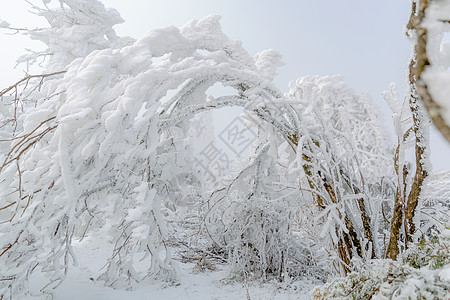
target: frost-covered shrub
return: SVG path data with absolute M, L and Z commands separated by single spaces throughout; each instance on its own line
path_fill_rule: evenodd
M 420 195 L 420 208 L 417 213 L 416 219 L 416 223 L 420 225 L 421 234 L 430 235 L 433 230 L 440 232 L 445 228 L 445 224 L 450 218 L 450 187 L 449 183 L 450 181 L 450 171 L 446 171 L 430 175 Z
M 446 229 L 442 234 L 423 239 L 420 243 L 411 245 L 409 249 L 400 255 L 398 262 L 386 259 L 372 260 L 356 272 L 352 272 L 348 276 L 336 279 L 326 285 L 314 289 L 311 293 L 313 299 L 432 299 L 448 299 L 450 291 L 450 230 Z
M 230 264 L 231 272 L 246 277 L 266 278 L 268 276 L 273 276 L 281 278 L 286 270 L 288 257 L 289 225 L 290 221 L 287 215 L 287 207 L 277 203 L 271 203 L 270 199 L 265 198 L 251 197 L 250 199 L 238 203 L 234 203 L 233 208 L 234 213 L 226 232 L 224 237 L 229 254 L 228 257 L 228 263 Z
M 287 200 L 282 197 L 278 199 L 270 180 L 278 176 L 272 160 L 268 153 L 270 147 L 267 143 L 255 156 L 251 163 L 233 179 L 222 195 L 218 193 L 219 200 L 211 199 L 217 202 L 213 209 L 209 212 L 208 227 L 214 230 L 219 245 L 228 252 L 228 262 L 230 266 L 231 276 L 250 278 L 265 278 L 269 276 L 281 277 L 286 271 L 286 265 L 288 258 L 287 250 L 291 232 L 290 227 L 292 221 L 293 211 L 290 212 Z
M 292 216 L 289 216 L 289 209 L 281 203 L 272 203 L 267 199 L 250 199 L 246 202 L 237 204 L 234 216 L 224 236 L 227 241 L 225 248 L 228 254 L 227 262 L 230 267 L 230 279 L 274 279 L 282 281 L 288 278 L 294 279 L 301 277 L 320 281 L 326 278 L 327 272 L 317 261 L 316 256 L 303 240 L 294 234 L 291 229 Z
M 309 243 L 296 231 L 295 220 L 299 213 L 299 193 L 285 192 L 287 191 L 274 184 L 280 180 L 280 176 L 283 172 L 278 168 L 270 154 L 270 143 L 261 147 L 251 160 L 250 164 L 238 173 L 225 188 L 220 189 L 210 201 L 214 207 L 206 213 L 206 226 L 216 244 L 227 253 L 227 261 L 230 267 L 229 278 L 234 279 L 270 279 L 285 280 L 286 278 L 307 277 L 323 280 L 325 273 L 322 266 L 317 263 L 316 254 L 309 247 Z
M 233 272 L 240 274 L 251 274 L 255 276 L 267 276 L 266 267 L 257 264 L 275 261 L 278 266 L 270 269 L 296 276 L 309 269 L 321 276 L 328 271 L 352 268 L 351 257 L 356 256 L 363 260 L 381 256 L 383 243 L 378 233 L 379 229 L 381 203 L 393 195 L 392 188 L 386 192 L 385 182 L 393 182 L 389 150 L 390 144 L 372 109 L 369 97 L 356 95 L 345 83 L 341 76 L 308 76 L 291 83 L 291 89 L 284 99 L 265 99 L 248 89 L 243 92 L 260 101 L 253 105 L 257 114 L 264 122 L 258 124 L 260 145 L 267 143 L 245 169 L 232 179 L 230 184 L 218 189 L 210 201 L 214 207 L 207 217 L 209 231 L 219 244 L 228 249 Z M 285 253 L 297 250 L 312 251 L 314 255 L 304 255 L 298 260 Z M 278 245 L 274 247 L 265 240 L 272 234 L 271 230 L 278 233 Z M 323 259 L 316 260 L 314 256 L 319 253 L 330 260 L 322 265 Z M 288 99 L 290 106 L 283 104 Z M 319 260 L 323 270 L 317 266 Z M 294 238 L 292 232 L 298 233 Z M 286 266 L 297 265 L 291 268 Z
M 446 229 L 440 237 L 440 233 L 434 232 L 429 236 L 424 236 L 419 243 L 411 244 L 408 250 L 400 255 L 400 260 L 404 263 L 416 269 L 420 269 L 426 267 L 433 270 L 440 269 L 446 265 L 450 264 L 450 230 Z
M 304 219 L 307 219 L 302 230 L 326 250 L 332 263 L 328 263 L 329 269 L 344 273 L 352 270 L 353 258 L 365 260 L 381 256 L 383 244 L 381 222 L 381 208 L 383 203 L 393 199 L 394 173 L 392 162 L 391 144 L 379 121 L 371 100 L 367 95 L 357 95 L 345 82 L 341 76 L 307 76 L 290 83 L 290 90 L 286 97 L 295 101 L 294 109 L 296 113 L 291 121 L 298 137 L 294 157 L 290 158 L 287 174 L 294 174 L 299 177 L 298 184 L 302 197 Z

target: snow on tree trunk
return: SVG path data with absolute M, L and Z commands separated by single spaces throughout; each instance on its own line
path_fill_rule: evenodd
M 416 78 L 417 91 L 435 126 L 450 143 L 450 102 L 449 98 L 450 90 L 450 75 L 448 71 L 450 64 L 450 45 L 448 41 L 444 39 L 444 33 L 450 31 L 450 1 L 446 0 L 442 1 L 426 0 L 414 0 L 412 4 L 411 18 L 408 24 L 408 28 L 415 47 L 415 64 L 413 68 L 413 73 Z

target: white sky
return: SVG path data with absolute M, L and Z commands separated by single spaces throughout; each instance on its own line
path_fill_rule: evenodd
M 410 44 L 403 36 L 403 28 L 409 17 L 410 1 L 386 0 L 369 1 L 345 0 L 281 0 L 276 2 L 271 0 L 103 0 L 104 6 L 116 8 L 125 20 L 124 24 L 116 26 L 116 30 L 119 35 L 127 35 L 138 38 L 151 29 L 163 26 L 173 25 L 180 26 L 191 19 L 198 19 L 210 14 L 218 14 L 222 16 L 222 29 L 230 38 L 243 41 L 243 45 L 252 55 L 264 49 L 273 48 L 282 54 L 285 66 L 280 68 L 275 82 L 281 90 L 286 91 L 289 81 L 305 75 L 322 75 L 343 74 L 348 84 L 357 92 L 367 91 L 385 115 L 384 122 L 391 127 L 390 112 L 381 97 L 381 91 L 388 89 L 389 82 L 396 82 L 403 93 L 405 85 L 406 73 L 410 51 Z M 22 75 L 22 65 L 14 70 L 15 59 L 24 52 L 24 48 L 30 48 L 37 45 L 17 36 L 8 36 L 0 32 L 0 62 L 2 69 L 0 76 L 0 87 L 11 84 Z M 37 25 L 36 18 L 25 12 L 29 6 L 24 0 L 9 1 L 0 12 L 0 19 L 19 27 L 27 26 L 32 28 Z M 432 136 L 432 162 L 435 171 L 450 170 L 450 146 L 435 132 Z

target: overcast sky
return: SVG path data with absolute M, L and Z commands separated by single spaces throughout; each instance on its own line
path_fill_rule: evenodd
M 345 0 L 340 1 L 330 0 L 283 0 L 279 1 L 265 0 L 103 0 L 104 6 L 116 8 L 125 20 L 124 24 L 116 26 L 116 30 L 119 35 L 127 35 L 138 38 L 153 28 L 171 25 L 180 26 L 191 19 L 198 19 L 210 14 L 218 14 L 222 16 L 221 23 L 224 31 L 230 38 L 243 41 L 243 45 L 252 55 L 262 50 L 270 48 L 277 50 L 282 54 L 285 65 L 279 69 L 276 83 L 282 91 L 286 91 L 290 81 L 305 75 L 323 75 L 342 74 L 350 86 L 357 92 L 367 91 L 384 114 L 384 122 L 390 127 L 391 121 L 388 109 L 381 97 L 382 91 L 387 89 L 390 82 L 396 82 L 403 93 L 406 79 L 406 70 L 411 49 L 410 44 L 403 36 L 403 28 L 409 17 L 410 1 L 386 0 L 371 1 Z M 2 69 L 0 76 L 0 86 L 6 86 L 21 76 L 23 68 L 19 67 L 13 70 L 15 59 L 26 49 L 37 45 L 17 36 L 7 36 L 1 33 L 0 38 L 0 61 Z M 24 0 L 9 1 L 0 12 L 0 19 L 6 20 L 13 25 L 34 27 L 40 24 L 26 12 L 28 5 Z M 437 134 L 432 135 L 432 158 L 433 166 L 436 171 L 450 169 L 450 146 Z

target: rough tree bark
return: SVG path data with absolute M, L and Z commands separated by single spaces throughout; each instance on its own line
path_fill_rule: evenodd
M 413 219 L 418 205 L 420 195 L 425 178 L 429 175 L 426 166 L 426 147 L 428 146 L 428 142 L 424 132 L 425 122 L 427 123 L 426 116 L 422 115 L 420 103 L 412 83 L 412 88 L 410 100 L 410 107 L 412 114 L 414 124 L 413 128 L 415 135 L 415 146 L 416 166 L 416 170 L 410 192 L 407 200 L 405 214 L 405 238 L 406 242 L 412 242 L 412 237 L 416 230 Z
M 405 247 L 408 242 L 412 242 L 412 237 L 416 230 L 414 222 L 414 218 L 423 184 L 425 179 L 428 175 L 426 164 L 426 155 L 428 144 L 426 136 L 426 126 L 427 118 L 422 113 L 422 109 L 419 102 L 421 99 L 433 119 L 433 113 L 430 112 L 430 107 L 436 104 L 431 98 L 429 94 L 426 86 L 420 77 L 426 65 L 430 65 L 426 56 L 426 30 L 420 25 L 424 18 L 425 9 L 428 4 L 428 0 L 420 1 L 419 13 L 417 10 L 417 4 L 413 0 L 411 13 L 407 28 L 417 35 L 417 42 L 415 46 L 414 54 L 409 65 L 409 83 L 410 87 L 409 104 L 413 120 L 412 131 L 415 137 L 415 172 L 411 188 L 408 195 L 406 195 L 406 183 L 407 169 L 403 168 L 403 190 L 402 190 L 400 181 L 397 189 L 391 228 L 389 244 L 386 253 L 386 258 L 396 259 L 399 253 L 399 243 L 402 232 L 405 239 Z M 399 147 L 397 147 L 395 168 L 398 176 L 400 176 L 400 166 L 398 164 Z M 409 129 L 402 138 L 406 140 L 410 133 Z M 441 115 L 434 117 L 443 120 Z
M 417 41 L 415 46 L 416 58 L 415 57 L 416 62 L 413 71 L 416 78 L 416 84 L 417 92 L 435 126 L 441 133 L 448 142 L 450 142 L 450 127 L 445 121 L 442 115 L 442 110 L 439 104 L 434 100 L 429 92 L 428 87 L 424 80 L 422 78 L 422 74 L 430 64 L 427 54 L 428 30 L 424 27 L 424 22 L 426 15 L 426 11 L 432 1 L 424 0 L 420 0 L 418 6 L 413 0 L 413 5 L 411 17 L 408 23 L 407 28 L 416 32 L 417 37 Z M 449 23 L 450 20 L 440 20 L 445 23 Z

